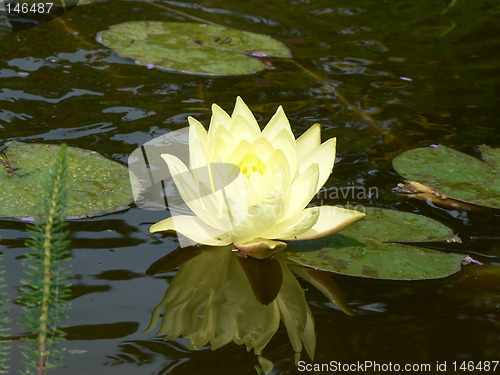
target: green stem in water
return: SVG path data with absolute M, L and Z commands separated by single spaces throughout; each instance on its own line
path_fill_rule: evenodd
M 51 251 L 53 239 L 52 234 L 53 226 L 57 211 L 57 204 L 61 188 L 63 172 L 59 169 L 55 175 L 54 183 L 51 198 L 49 204 L 50 204 L 44 232 L 44 242 L 43 246 L 44 250 L 43 267 L 44 274 L 43 281 L 43 295 L 41 309 L 40 323 L 38 341 L 38 351 L 39 355 L 38 362 L 38 370 L 37 375 L 45 375 L 47 351 L 47 344 L 48 322 L 52 280 L 51 263 L 52 256 Z M 61 148 L 61 154 L 65 158 L 66 150 L 64 144 Z
M 26 338 L 28 345 L 23 353 L 28 360 L 27 364 L 27 372 L 39 375 L 45 375 L 49 368 L 54 366 L 53 359 L 58 350 L 51 348 L 56 342 L 64 338 L 64 333 L 57 327 L 62 313 L 67 307 L 68 285 L 64 279 L 67 271 L 61 266 L 67 255 L 67 232 L 63 232 L 67 192 L 66 188 L 67 174 L 66 145 L 63 144 L 47 177 L 44 188 L 44 192 L 41 198 L 39 216 L 34 225 L 28 226 L 28 232 L 32 238 L 25 242 L 33 251 L 26 254 L 25 267 L 29 279 L 21 281 L 27 286 L 21 289 L 21 300 L 25 305 L 24 313 L 21 319 L 25 321 L 26 328 L 33 333 L 34 339 Z

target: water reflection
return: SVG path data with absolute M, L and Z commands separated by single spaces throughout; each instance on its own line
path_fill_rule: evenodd
M 314 358 L 316 339 L 313 316 L 307 303 L 303 289 L 294 275 L 292 269 L 314 285 L 332 301 L 343 304 L 339 289 L 335 291 L 332 280 L 323 273 L 298 267 L 283 256 L 277 256 L 272 259 L 262 260 L 242 258 L 229 247 L 209 247 L 205 246 L 178 249 L 153 264 L 148 270 L 148 274 L 170 271 L 180 266 L 178 271 L 168 287 L 162 300 L 153 311 L 151 322 L 146 332 L 151 332 L 160 323 L 159 335 L 166 335 L 164 340 L 174 340 L 182 336 L 188 340 L 188 349 L 197 350 L 210 343 L 212 351 L 232 342 L 240 345 L 245 344 L 249 352 L 252 348 L 266 374 L 272 369 L 272 363 L 262 356 L 263 350 L 277 331 L 281 320 L 285 326 L 298 362 L 303 348 L 310 358 Z

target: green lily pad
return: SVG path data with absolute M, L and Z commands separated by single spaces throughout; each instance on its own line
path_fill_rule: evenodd
M 68 169 L 68 190 L 69 194 L 67 214 L 69 218 L 78 218 L 99 215 L 127 208 L 133 199 L 130 186 L 128 168 L 106 158 L 95 152 L 69 147 L 67 147 Z M 0 217 L 15 217 L 20 218 L 38 216 L 40 204 L 41 187 L 45 180 L 47 173 L 60 149 L 59 145 L 25 144 L 12 141 L 0 156 Z
M 164 22 L 150 21 L 135 21 L 119 24 L 99 33 L 96 39 L 101 43 L 113 49 L 121 55 L 136 60 L 139 64 L 151 65 L 177 72 L 207 75 L 246 75 L 265 70 L 268 66 L 253 56 L 291 57 L 289 49 L 282 43 L 267 36 L 220 26 L 195 23 Z
M 500 209 L 500 148 L 490 148 L 486 146 L 481 146 L 481 154 L 485 162 L 445 146 L 440 145 L 435 147 L 418 148 L 404 152 L 393 159 L 393 166 L 396 171 L 405 178 L 426 185 L 434 191 L 448 198 L 483 206 Z
M 336 234 L 315 240 L 293 242 L 289 243 L 287 255 L 289 259 L 307 266 L 346 275 L 378 279 L 403 280 L 415 280 L 432 279 L 446 277 L 459 271 L 462 264 L 470 263 L 468 255 L 436 251 L 401 242 L 421 242 L 450 240 L 454 237 L 451 229 L 438 222 L 420 215 L 393 210 L 365 207 L 366 218 Z

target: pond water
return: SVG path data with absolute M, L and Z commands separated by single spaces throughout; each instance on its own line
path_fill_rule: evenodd
M 424 202 L 394 195 L 391 190 L 401 179 L 391 166 L 391 158 L 406 149 L 440 143 L 477 157 L 480 144 L 499 147 L 500 27 L 498 2 L 485 0 L 392 1 L 344 0 L 248 1 L 213 0 L 184 2 L 160 1 L 156 2 L 215 23 L 271 36 L 287 44 L 294 60 L 272 60 L 273 68 L 256 75 L 232 77 L 206 77 L 171 73 L 134 64 L 95 41 L 96 33 L 118 23 L 135 20 L 190 21 L 186 17 L 141 1 L 106 1 L 80 5 L 58 19 L 37 27 L 13 33 L 4 21 L 0 25 L 0 149 L 12 140 L 69 145 L 94 150 L 125 165 L 129 154 L 137 147 L 158 136 L 186 126 L 189 114 L 208 126 L 212 102 L 231 112 L 237 95 L 241 95 L 263 125 L 282 104 L 297 136 L 318 121 L 322 126 L 322 139 L 337 137 L 337 160 L 327 186 L 373 188 L 376 194 L 323 199 L 323 203 L 376 206 L 423 214 L 450 226 L 464 242 L 438 245 L 441 250 L 467 253 L 486 265 L 467 265 L 460 273 L 444 279 L 415 282 L 380 281 L 335 275 L 355 314 L 349 317 L 308 284 L 301 281 L 315 321 L 317 341 L 314 363 L 372 361 L 382 363 L 447 365 L 445 373 L 453 373 L 453 361 L 500 361 L 500 279 L 499 216 L 494 212 L 462 212 L 433 207 Z M 50 374 L 255 374 L 256 355 L 233 342 L 213 352 L 208 346 L 191 352 L 184 338 L 169 342 L 144 331 L 176 272 L 149 277 L 144 273 L 152 263 L 177 247 L 175 242 L 162 235 L 149 233 L 149 226 L 165 217 L 165 212 L 142 210 L 134 206 L 125 211 L 70 223 L 72 288 L 71 309 L 65 322 L 68 339 L 62 343 L 64 364 Z M 0 232 L 12 334 L 14 341 L 10 354 L 11 374 L 23 369 L 19 338 L 26 332 L 15 322 L 22 308 L 17 301 L 23 275 L 22 260 L 26 251 L 26 223 L 1 219 Z M 274 363 L 272 374 L 300 374 L 286 330 L 282 325 L 262 354 Z M 342 97 L 366 116 L 348 107 Z M 312 76 L 293 61 L 318 76 Z M 304 352 L 301 359 L 312 363 Z

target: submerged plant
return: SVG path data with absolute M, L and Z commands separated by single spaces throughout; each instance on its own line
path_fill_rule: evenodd
M 65 226 L 64 218 L 67 195 L 66 189 L 67 171 L 66 146 L 63 145 L 53 165 L 48 174 L 44 189 L 44 195 L 41 201 L 40 214 L 34 224 L 29 226 L 28 232 L 32 238 L 26 242 L 32 251 L 28 253 L 25 262 L 28 278 L 22 281 L 25 286 L 22 289 L 21 302 L 26 306 L 23 312 L 23 324 L 36 338 L 27 338 L 28 344 L 25 348 L 23 354 L 28 360 L 26 364 L 28 370 L 34 370 L 38 375 L 45 374 L 48 368 L 57 366 L 55 344 L 64 338 L 64 333 L 60 328 L 59 323 L 68 307 L 69 285 L 66 280 L 67 272 L 67 266 L 63 264 L 68 255 Z
M 7 325 L 9 324 L 10 320 L 8 316 L 8 308 L 5 304 L 7 299 L 7 295 L 5 287 L 3 275 L 4 271 L 3 262 L 3 257 L 0 252 L 0 374 L 8 374 L 10 366 L 9 365 L 9 351 L 11 346 L 8 337 L 9 329 Z
M 281 106 L 262 132 L 252 113 L 239 96 L 231 117 L 215 103 L 212 108 L 213 114 L 208 132 L 196 119 L 189 117 L 189 168 L 174 154 L 162 154 L 182 199 L 196 216 L 188 215 L 177 215 L 155 224 L 150 228 L 150 232 L 175 231 L 197 243 L 214 246 L 224 246 L 232 244 L 241 251 L 258 258 L 266 258 L 288 246 L 282 240 L 303 240 L 321 237 L 340 231 L 364 217 L 363 213 L 333 206 L 306 207 L 317 192 L 328 180 L 334 165 L 336 146 L 336 139 L 332 138 L 321 144 L 320 124 L 313 125 L 299 138 L 295 139 L 288 120 Z

